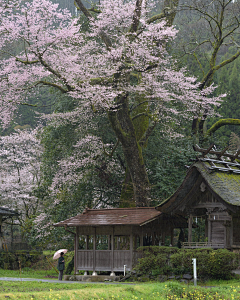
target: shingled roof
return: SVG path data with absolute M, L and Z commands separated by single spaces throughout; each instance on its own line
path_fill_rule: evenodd
M 163 212 L 168 212 L 181 203 L 181 200 L 185 198 L 190 191 L 200 174 L 208 186 L 212 191 L 214 195 L 226 203 L 230 205 L 236 206 L 240 206 L 240 174 L 233 172 L 230 170 L 223 170 L 221 164 L 215 163 L 214 168 L 210 162 L 200 159 L 191 166 L 182 184 L 173 195 L 160 204 L 157 208 Z
M 73 227 L 80 226 L 91 226 L 114 225 L 138 225 L 140 226 L 152 221 L 160 216 L 161 212 L 157 211 L 154 207 L 149 208 L 126 208 L 104 209 L 86 209 L 83 213 L 69 219 L 60 222 L 53 225 L 58 227 L 65 226 Z

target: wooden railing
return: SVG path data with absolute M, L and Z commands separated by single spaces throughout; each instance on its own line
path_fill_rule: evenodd
M 183 248 L 212 248 L 216 249 L 223 248 L 226 246 L 222 243 L 208 242 L 183 242 L 182 244 Z
M 125 265 L 127 266 L 126 270 L 130 270 L 132 266 L 132 262 L 131 260 L 132 258 L 130 250 L 114 250 L 113 252 L 110 250 L 96 250 L 95 253 L 96 257 L 95 259 L 96 263 L 95 268 L 96 271 L 111 271 L 112 269 L 112 258 L 113 260 L 113 270 L 116 271 L 123 271 Z M 93 250 L 78 250 L 77 255 L 77 269 L 80 270 L 89 270 L 87 271 L 93 270 L 93 257 L 94 253 Z M 113 254 L 113 259 L 112 257 Z

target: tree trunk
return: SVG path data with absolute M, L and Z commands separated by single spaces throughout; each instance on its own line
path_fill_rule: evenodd
M 133 123 L 131 117 L 129 113 L 128 104 L 128 94 L 119 98 L 117 104 L 119 109 L 113 109 L 108 112 L 108 116 L 113 129 L 120 142 L 122 146 L 123 152 L 131 178 L 135 204 L 138 207 L 148 206 L 150 198 L 150 186 L 143 158 L 141 146 L 139 144 L 137 140 L 136 134 Z
M 134 200 L 134 196 L 133 187 L 131 176 L 128 168 L 126 168 L 124 181 L 122 187 L 119 207 L 122 208 L 131 207 L 135 207 L 136 205 Z

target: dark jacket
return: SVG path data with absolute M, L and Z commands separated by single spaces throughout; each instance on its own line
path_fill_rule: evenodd
M 58 269 L 60 271 L 65 269 L 64 259 L 65 258 L 61 256 L 58 260 L 57 270 Z

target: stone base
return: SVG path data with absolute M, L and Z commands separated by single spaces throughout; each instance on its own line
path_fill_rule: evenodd
M 120 280 L 120 276 L 116 276 L 102 275 L 94 275 L 96 276 L 88 275 L 64 275 L 63 280 L 70 281 L 76 281 L 93 282 L 99 282 L 114 281 L 118 281 Z

